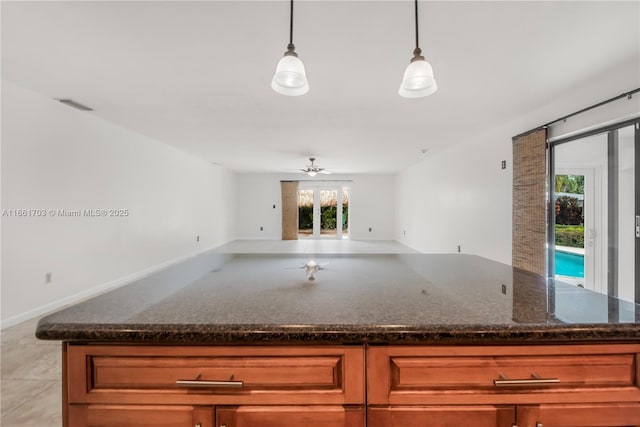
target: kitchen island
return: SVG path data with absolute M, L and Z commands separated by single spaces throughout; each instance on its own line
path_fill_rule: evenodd
M 292 426 L 540 426 L 640 426 L 640 307 L 475 256 L 465 255 L 325 255 L 312 257 L 318 268 L 312 281 L 307 273 L 310 257 L 301 255 L 242 255 L 207 253 L 121 288 L 43 318 L 36 329 L 38 338 L 63 341 L 64 419 L 67 426 L 165 425 L 170 426 L 230 427 L 287 425 Z

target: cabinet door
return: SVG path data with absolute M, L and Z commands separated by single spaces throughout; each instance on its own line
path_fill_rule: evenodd
M 213 416 L 214 412 L 213 407 L 204 407 L 157 405 L 70 405 L 68 412 L 69 418 L 68 427 L 126 427 L 130 426 L 177 427 L 214 427 Z
M 595 403 L 575 404 L 547 404 L 535 406 L 519 406 L 517 413 L 518 427 L 633 427 L 640 426 L 640 403 L 636 402 L 628 403 L 609 403 L 599 404 Z
M 237 407 L 216 407 L 216 427 L 278 427 L 282 426 L 293 427 L 365 427 L 365 412 L 363 407 L 321 406 L 241 406 Z
M 498 427 L 513 427 L 515 419 L 515 406 L 508 406 L 477 405 L 479 406 L 418 406 L 375 408 L 368 409 L 368 427 Z

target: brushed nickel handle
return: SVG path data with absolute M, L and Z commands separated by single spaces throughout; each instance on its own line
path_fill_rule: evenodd
M 236 388 L 240 388 L 244 387 L 244 381 L 233 381 L 233 374 L 227 381 L 213 380 L 200 380 L 201 374 L 198 374 L 195 379 L 191 380 L 177 380 L 176 383 L 177 386 L 191 387 L 215 387 Z
M 509 379 L 501 373 L 499 373 L 500 379 L 493 380 L 495 386 L 520 386 L 535 385 L 556 384 L 561 382 L 558 378 L 540 378 L 536 373 L 532 373 L 531 376 L 533 378 L 525 379 Z M 535 427 L 543 427 L 541 425 Z
M 177 386 L 195 387 L 221 387 L 236 388 L 240 388 L 244 387 L 243 381 L 218 381 L 196 380 L 177 380 L 176 383 Z

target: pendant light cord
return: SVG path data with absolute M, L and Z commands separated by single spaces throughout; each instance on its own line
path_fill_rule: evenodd
M 419 50 L 419 43 L 418 24 L 418 0 L 414 0 L 415 8 L 415 32 L 416 46 L 416 50 Z
M 289 44 L 292 45 L 293 45 L 293 6 L 293 0 L 291 0 L 290 3 L 290 39 Z
M 297 54 L 295 52 L 295 47 L 293 43 L 293 12 L 294 0 L 290 0 L 290 26 L 289 43 L 287 47 L 287 51 L 285 52 L 285 56 L 292 56 L 297 57 Z

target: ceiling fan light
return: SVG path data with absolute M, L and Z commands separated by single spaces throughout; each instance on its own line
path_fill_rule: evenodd
M 312 177 L 316 176 L 317 174 L 317 172 L 313 170 L 309 171 L 308 170 L 307 174 Z
M 288 96 L 298 96 L 306 94 L 309 88 L 304 65 L 300 59 L 296 56 L 290 55 L 285 55 L 278 63 L 275 74 L 272 80 L 271 86 L 274 91 L 280 94 Z
M 403 79 L 398 92 L 400 96 L 407 98 L 418 98 L 430 95 L 437 91 L 437 85 L 435 80 L 432 66 L 425 59 L 418 59 L 412 61 L 405 70 Z

